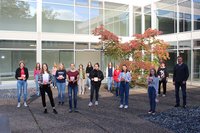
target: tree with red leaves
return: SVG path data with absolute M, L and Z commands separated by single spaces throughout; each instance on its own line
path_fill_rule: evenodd
M 119 60 L 121 61 L 121 65 L 126 64 L 131 72 L 134 84 L 144 84 L 145 81 L 151 67 L 157 68 L 161 59 L 163 61 L 169 59 L 169 54 L 167 50 L 169 46 L 169 44 L 162 40 L 156 38 L 156 36 L 160 35 L 162 32 L 155 29 L 151 29 L 151 28 L 147 29 L 143 34 L 135 34 L 133 39 L 128 42 L 124 43 L 122 43 L 118 36 L 114 34 L 106 29 L 105 29 L 103 25 L 101 25 L 94 30 L 93 33 L 96 36 L 100 36 L 100 40 L 98 45 L 102 46 L 105 53 L 105 55 L 109 56 L 114 59 Z M 131 57 L 132 55 L 133 61 L 131 61 L 127 60 L 127 57 Z

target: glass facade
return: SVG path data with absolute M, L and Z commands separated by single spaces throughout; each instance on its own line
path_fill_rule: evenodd
M 3 80 L 8 80 L 13 79 L 13 73 L 18 65 L 19 60 L 25 60 L 27 66 L 32 74 L 33 69 L 37 61 L 48 62 L 50 69 L 55 61 L 56 63 L 63 62 L 67 69 L 71 63 L 76 63 L 77 67 L 81 62 L 85 67 L 89 60 L 93 63 L 99 62 L 103 70 L 111 59 L 103 55 L 102 48 L 98 44 L 98 39 L 94 39 L 92 32 L 98 25 L 104 25 L 106 29 L 120 36 L 120 38 L 128 38 L 132 39 L 133 34 L 141 33 L 148 28 L 156 28 L 163 32 L 163 38 L 171 37 L 174 39 L 168 39 L 170 44 L 169 50 L 170 60 L 166 61 L 171 77 L 173 72 L 173 68 L 176 63 L 176 57 L 181 54 L 184 58 L 185 63 L 187 63 L 191 74 L 190 76 L 190 80 L 195 81 L 200 79 L 200 63 L 198 59 L 200 55 L 200 36 L 195 35 L 200 32 L 200 0 L 161 0 L 144 6 L 134 5 L 130 5 L 129 3 L 117 2 L 111 2 L 100 0 L 8 0 L 0 0 L 0 59 L 2 63 L 0 65 L 0 74 Z M 187 38 L 181 37 L 187 34 Z M 119 61 L 112 61 L 112 62 L 116 63 Z

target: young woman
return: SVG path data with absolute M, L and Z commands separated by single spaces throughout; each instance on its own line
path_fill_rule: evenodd
M 38 97 L 40 94 L 39 86 L 38 82 L 39 76 L 41 72 L 40 63 L 36 63 L 36 65 L 34 71 L 34 79 L 36 86 L 36 93 Z
M 110 63 L 109 61 L 108 66 L 106 69 L 106 77 L 107 81 L 108 91 L 111 92 L 112 90 L 112 86 L 113 78 L 114 68 L 111 62 Z
M 120 81 L 120 99 L 121 97 L 120 101 L 120 105 L 119 108 L 123 108 L 123 106 L 126 110 L 128 108 L 128 104 L 129 92 L 129 84 L 131 80 L 131 75 L 129 71 L 127 70 L 127 66 L 125 65 L 122 66 L 122 71 L 120 72 L 118 80 Z M 125 96 L 125 104 L 124 101 L 124 94 Z
M 58 98 L 59 102 L 58 104 L 64 105 L 65 92 L 66 86 L 66 71 L 63 63 L 60 63 L 59 65 L 59 69 L 56 71 L 56 75 L 55 76 L 57 81 L 56 83 L 58 91 Z
M 52 107 L 53 109 L 53 113 L 56 114 L 57 114 L 57 112 L 55 108 L 55 105 L 52 92 L 50 86 L 50 85 L 52 81 L 52 76 L 49 71 L 48 69 L 48 65 L 45 63 L 43 63 L 41 73 L 39 78 L 40 90 L 42 101 L 43 106 L 44 108 L 44 112 L 45 114 L 48 113 L 47 110 L 45 96 L 45 92 L 47 93 Z
M 92 63 L 90 61 L 87 65 L 86 69 L 87 81 L 89 91 L 91 88 L 91 81 L 89 77 L 90 73 L 93 69 Z
M 25 66 L 25 63 L 22 61 L 19 62 L 19 67 L 17 68 L 15 73 L 15 77 L 17 80 L 17 90 L 18 102 L 17 106 L 19 109 L 20 105 L 20 99 L 22 91 L 23 91 L 24 95 L 24 106 L 26 107 L 28 106 L 26 102 L 27 98 L 27 79 L 29 78 L 29 74 L 28 70 Z
M 118 78 L 120 73 L 120 69 L 119 65 L 116 65 L 116 67 L 113 74 L 114 85 L 116 93 L 116 96 L 120 95 L 119 94 L 120 82 Z
M 94 91 L 95 93 L 96 99 L 95 103 L 96 107 L 98 105 L 99 91 L 101 84 L 101 82 L 104 78 L 103 72 L 100 70 L 99 69 L 99 65 L 97 62 L 94 66 L 94 68 L 91 72 L 89 78 L 90 76 L 91 82 L 91 88 L 90 101 L 88 105 L 90 108 L 93 104 L 92 101 L 93 103 Z
M 157 95 L 159 82 L 159 78 L 157 78 L 156 71 L 156 70 L 152 68 L 151 70 L 150 68 L 150 74 L 148 78 L 147 77 L 148 87 L 148 93 L 150 104 L 150 109 L 148 113 L 151 114 L 155 115 L 156 103 L 156 97 Z
M 163 61 L 160 65 L 160 67 L 159 67 L 157 72 L 158 76 L 159 80 L 160 78 L 159 85 L 158 93 L 160 96 L 161 92 L 161 85 L 162 83 L 163 91 L 163 95 L 161 96 L 165 97 L 166 95 L 166 89 L 167 81 L 169 76 L 168 71 L 166 67 L 164 62 Z
M 82 64 L 80 64 L 79 67 L 78 72 L 79 70 L 79 77 L 78 86 L 79 90 L 77 91 L 79 91 L 79 95 L 83 94 L 81 95 L 85 94 L 85 79 L 86 75 Z
M 52 72 L 51 72 L 53 76 L 52 79 L 52 84 L 55 89 L 56 86 L 56 77 L 55 77 L 57 69 L 57 64 L 55 62 L 52 69 Z
M 77 100 L 78 86 L 77 82 L 79 79 L 79 73 L 76 69 L 75 71 L 75 64 L 70 64 L 70 68 L 72 69 L 67 72 L 68 88 L 69 104 L 69 113 L 73 112 L 72 111 L 72 107 L 73 109 L 72 104 L 72 99 L 74 103 L 74 112 L 78 112 L 77 107 Z

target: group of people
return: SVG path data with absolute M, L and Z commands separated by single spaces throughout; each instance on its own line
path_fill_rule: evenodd
M 53 109 L 53 113 L 57 114 L 51 88 L 51 83 L 54 88 L 57 87 L 58 93 L 58 105 L 64 105 L 65 97 L 65 90 L 67 85 L 68 90 L 69 104 L 69 112 L 78 112 L 77 105 L 77 98 L 78 92 L 80 95 L 85 93 L 85 80 L 87 81 L 88 87 L 90 91 L 90 100 L 88 105 L 90 108 L 93 104 L 94 95 L 95 93 L 95 100 L 94 104 L 97 106 L 99 103 L 99 91 L 101 83 L 104 78 L 104 73 L 99 69 L 99 65 L 97 62 L 93 67 L 91 62 L 89 62 L 85 71 L 82 64 L 80 64 L 78 69 L 75 68 L 75 64 L 70 64 L 70 70 L 66 70 L 64 64 L 60 63 L 58 68 L 55 63 L 50 73 L 47 63 L 43 63 L 40 68 L 40 63 L 37 63 L 34 72 L 34 78 L 36 85 L 36 92 L 39 97 L 41 94 L 42 104 L 44 108 L 44 113 L 47 113 L 47 109 L 46 104 L 45 95 L 48 95 L 51 105 Z M 122 65 L 122 70 L 118 64 L 115 69 L 110 61 L 106 69 L 106 75 L 108 90 L 110 93 L 112 90 L 112 86 L 114 83 L 115 93 L 116 97 L 120 96 L 120 103 L 119 108 L 123 108 L 127 109 L 129 104 L 129 88 L 132 77 L 131 76 L 131 72 L 128 70 L 126 65 Z M 160 66 L 157 71 L 154 68 L 150 69 L 150 73 L 147 79 L 148 89 L 148 94 L 150 103 L 150 107 L 149 114 L 155 114 L 156 108 L 157 96 L 161 95 L 161 84 L 163 87 L 163 92 L 162 97 L 166 96 L 166 86 L 168 79 L 169 75 L 166 67 L 164 62 L 161 62 Z M 186 82 L 189 76 L 189 71 L 187 65 L 183 63 L 183 59 L 180 55 L 178 58 L 178 64 L 174 67 L 173 78 L 173 82 L 175 86 L 176 103 L 175 107 L 180 107 L 179 89 L 181 86 L 183 97 L 183 107 L 186 108 Z M 27 98 L 27 80 L 29 77 L 29 73 L 23 61 L 19 61 L 19 67 L 16 71 L 15 77 L 17 80 L 17 88 L 18 102 L 17 107 L 20 107 L 20 99 L 23 89 L 24 99 L 24 106 L 26 107 L 28 106 L 26 102 Z

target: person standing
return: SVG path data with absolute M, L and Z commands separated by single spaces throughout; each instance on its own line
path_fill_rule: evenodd
M 111 62 L 110 63 L 109 61 L 108 66 L 106 69 L 106 77 L 107 81 L 108 91 L 111 92 L 112 90 L 112 86 L 113 78 L 114 68 Z
M 57 69 L 57 64 L 55 62 L 52 69 L 52 72 L 51 72 L 53 76 L 52 79 L 52 84 L 55 89 L 56 86 L 56 75 L 55 77 Z
M 61 63 L 59 64 L 59 68 L 56 72 L 56 76 L 55 74 L 56 80 L 57 82 L 56 83 L 58 91 L 58 98 L 59 102 L 58 104 L 64 105 L 65 94 L 66 84 L 66 71 L 63 63 Z
M 70 68 L 72 69 L 67 72 L 68 88 L 69 104 L 69 113 L 73 112 L 72 111 L 72 107 L 73 109 L 72 104 L 72 100 L 74 104 L 74 112 L 78 112 L 77 107 L 77 101 L 78 85 L 77 83 L 79 79 L 79 73 L 75 68 L 75 64 L 71 63 L 73 64 L 70 64 Z
M 179 90 L 180 86 L 181 87 L 183 100 L 183 108 L 186 108 L 186 83 L 189 76 L 189 72 L 188 67 L 184 62 L 183 64 L 183 58 L 180 56 L 178 56 L 177 61 L 178 59 L 178 64 L 175 65 L 173 75 L 173 84 L 175 85 L 175 89 L 176 103 L 175 107 L 179 107 L 180 105 Z
M 52 76 L 48 69 L 48 65 L 45 63 L 43 63 L 41 72 L 39 78 L 40 91 L 42 100 L 42 103 L 44 108 L 44 112 L 45 114 L 48 113 L 47 110 L 45 96 L 45 92 L 47 93 L 52 107 L 53 109 L 53 113 L 56 114 L 57 114 L 57 112 L 55 108 L 55 104 L 54 102 L 52 90 L 51 91 L 50 85 L 52 81 Z
M 120 73 L 120 69 L 119 65 L 116 65 L 116 67 L 113 74 L 114 85 L 116 93 L 116 96 L 120 95 L 119 94 L 120 82 L 118 78 Z
M 87 65 L 86 69 L 87 81 L 89 91 L 91 88 L 91 81 L 89 77 L 90 72 L 93 70 L 93 67 L 91 62 L 90 61 Z
M 17 106 L 19 109 L 20 105 L 20 98 L 23 90 L 24 96 L 23 96 L 24 98 L 24 106 L 26 107 L 28 106 L 26 102 L 27 98 L 27 79 L 29 78 L 29 74 L 28 70 L 25 66 L 25 65 L 24 61 L 20 61 L 19 63 L 19 67 L 17 68 L 15 73 L 15 77 L 17 80 L 17 90 L 18 102 Z
M 148 79 L 147 77 L 148 87 L 148 93 L 150 105 L 150 111 L 149 109 L 148 113 L 151 114 L 155 115 L 156 105 L 156 99 L 158 92 L 159 82 L 159 78 L 157 76 L 156 71 L 153 67 L 151 70 L 150 68 L 150 73 Z
M 41 70 L 40 63 L 36 63 L 36 66 L 34 70 L 34 79 L 36 86 L 36 93 L 38 97 L 40 94 L 39 86 L 38 82 L 39 76 L 41 72 Z
M 159 66 L 157 73 L 159 80 L 160 78 L 159 82 L 159 86 L 158 93 L 160 96 L 161 92 L 161 85 L 162 83 L 163 91 L 163 95 L 161 96 L 165 97 L 166 95 L 166 88 L 168 87 L 166 87 L 168 79 L 169 76 L 168 71 L 166 67 L 164 62 L 161 62 L 160 67 Z
M 91 86 L 90 97 L 90 101 L 88 105 L 90 108 L 93 104 L 93 100 L 94 94 L 95 91 L 95 96 L 96 100 L 95 103 L 96 107 L 98 105 L 99 95 L 99 91 L 101 84 L 101 82 L 104 78 L 103 72 L 99 69 L 99 63 L 96 63 L 94 66 L 94 68 L 91 72 L 89 78 L 90 76 L 91 82 Z
M 79 70 L 79 77 L 78 86 L 79 90 L 77 91 L 79 91 L 79 95 L 81 95 L 85 94 L 85 78 L 86 76 L 85 71 L 82 64 L 80 64 L 79 67 L 78 72 Z
M 127 70 L 127 66 L 125 65 L 122 66 L 122 71 L 121 71 L 119 76 L 118 79 L 120 82 L 120 104 L 119 108 L 123 108 L 123 106 L 126 110 L 128 107 L 129 91 L 129 84 L 131 81 L 131 75 L 129 71 Z M 124 97 L 125 94 L 125 98 Z M 125 99 L 125 103 L 124 102 Z

